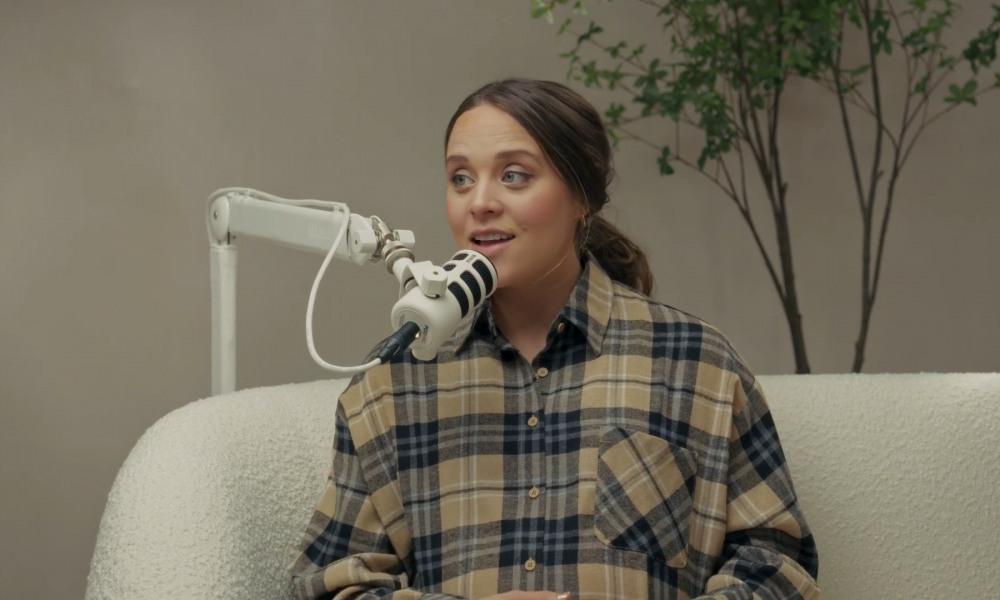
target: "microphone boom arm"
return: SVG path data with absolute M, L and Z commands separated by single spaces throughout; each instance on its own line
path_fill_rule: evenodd
M 209 236 L 211 245 L 229 245 L 234 238 L 241 235 L 262 240 L 293 249 L 323 254 L 329 252 L 344 218 L 345 213 L 322 210 L 312 207 L 318 205 L 339 206 L 343 204 L 314 200 L 288 201 L 255 190 L 231 188 L 218 191 L 210 197 L 207 213 Z M 383 257 L 381 253 L 388 241 L 395 240 L 412 250 L 415 243 L 413 232 L 406 230 L 391 231 L 378 216 L 367 218 L 351 213 L 349 217 L 348 233 L 334 253 L 335 258 L 360 264 L 379 262 Z
M 211 194 L 206 205 L 206 221 L 211 249 L 212 395 L 236 391 L 236 272 L 238 252 L 234 242 L 240 235 L 299 250 L 323 254 L 329 253 L 346 218 L 348 222 L 346 233 L 332 255 L 338 259 L 357 264 L 376 263 L 386 258 L 386 267 L 400 281 L 400 296 L 419 282 L 412 278 L 414 234 L 407 230 L 391 230 L 377 215 L 367 218 L 351 213 L 344 204 L 315 200 L 288 200 L 249 188 L 223 188 Z M 323 210 L 317 207 L 327 207 L 335 210 Z

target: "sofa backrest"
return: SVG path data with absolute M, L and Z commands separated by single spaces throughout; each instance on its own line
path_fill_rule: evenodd
M 826 599 L 982 597 L 1000 598 L 997 562 L 1000 552 L 1000 374 L 920 374 L 916 375 L 825 375 L 760 377 L 806 518 L 816 537 L 820 561 L 819 583 Z
M 819 583 L 827 600 L 882 600 L 959 597 L 1000 598 L 1000 583 L 995 575 L 1000 537 L 1000 374 L 940 375 L 825 375 L 761 377 L 805 514 L 816 536 L 820 559 Z M 330 462 L 336 401 L 347 380 L 333 380 L 240 391 L 192 403 L 164 417 L 145 433 L 118 474 L 103 517 L 88 583 L 87 600 L 142 600 L 158 598 L 283 600 L 291 598 L 287 570 L 325 481 Z

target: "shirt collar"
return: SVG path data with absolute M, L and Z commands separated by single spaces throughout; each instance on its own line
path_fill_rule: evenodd
M 585 264 L 580 277 L 560 315 L 560 319 L 569 323 L 585 334 L 588 344 L 596 355 L 600 355 L 610 320 L 614 295 L 613 282 L 589 251 L 585 256 Z M 495 339 L 496 331 L 489 309 L 489 300 L 478 307 L 472 316 L 462 321 L 454 334 L 455 353 L 459 354 L 466 348 L 477 325 Z

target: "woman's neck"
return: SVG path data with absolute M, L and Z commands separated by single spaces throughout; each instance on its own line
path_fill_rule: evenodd
M 508 340 L 530 362 L 544 349 L 549 328 L 567 302 L 580 277 L 582 269 L 574 251 L 537 281 L 518 286 L 498 289 L 490 299 L 490 308 L 494 322 Z

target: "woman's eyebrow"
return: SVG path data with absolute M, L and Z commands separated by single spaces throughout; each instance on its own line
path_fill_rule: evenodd
M 494 156 L 495 160 L 505 160 L 520 156 L 526 156 L 537 161 L 541 160 L 533 153 L 524 149 L 512 149 L 499 152 Z M 466 156 L 459 154 L 451 154 L 446 159 L 446 164 L 455 163 L 465 163 L 469 162 Z
M 509 159 L 518 156 L 526 156 L 537 161 L 540 159 L 533 153 L 524 149 L 512 149 L 497 153 L 495 157 L 497 159 Z

